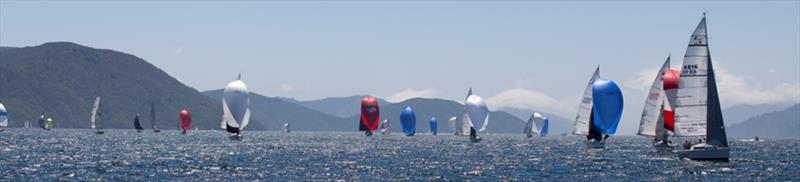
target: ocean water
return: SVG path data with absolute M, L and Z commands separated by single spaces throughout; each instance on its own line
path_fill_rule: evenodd
M 649 139 L 632 136 L 611 138 L 606 149 L 587 149 L 580 136 L 558 136 L 539 138 L 525 138 L 521 135 L 483 135 L 484 140 L 478 143 L 471 143 L 465 137 L 442 135 L 438 136 L 422 135 L 406 137 L 397 133 L 367 137 L 360 133 L 316 133 L 244 132 L 245 138 L 239 141 L 231 140 L 222 131 L 192 131 L 187 135 L 182 135 L 176 130 L 167 130 L 157 134 L 150 131 L 139 133 L 132 130 L 107 130 L 105 135 L 95 135 L 93 130 L 59 129 L 48 131 L 37 129 L 9 129 L 0 133 L 0 180 L 7 181 L 97 180 L 104 181 L 247 181 L 253 180 L 270 181 L 298 180 L 303 181 L 492 181 L 499 180 L 542 181 L 685 181 L 740 181 L 745 180 L 800 181 L 800 140 L 794 139 L 772 140 L 757 142 L 732 141 L 731 162 L 700 162 L 677 159 L 671 152 L 660 152 L 650 148 Z

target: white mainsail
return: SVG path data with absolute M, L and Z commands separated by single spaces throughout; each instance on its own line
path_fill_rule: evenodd
M 581 102 L 579 105 L 578 112 L 575 119 L 575 129 L 573 134 L 580 135 L 587 135 L 589 131 L 589 123 L 593 101 L 592 94 L 592 85 L 599 76 L 599 65 L 595 71 L 593 75 L 588 82 L 582 97 Z
M 236 128 L 240 130 L 244 129 L 249 123 L 250 113 L 249 104 L 250 106 L 249 91 L 244 82 L 239 79 L 235 81 L 231 82 L 224 88 L 223 93 L 222 103 L 223 107 L 223 115 L 221 124 L 221 128 L 226 128 L 226 125 Z
M 691 37 L 684 59 L 680 77 L 675 106 L 675 132 L 676 136 L 702 136 L 706 134 L 706 127 L 708 107 L 708 71 L 709 65 L 707 41 L 705 30 L 705 18 L 696 28 Z
M 448 121 L 449 125 L 450 125 L 454 132 L 458 132 L 457 117 L 455 116 L 453 117 L 451 117 Z
M 706 22 L 706 18 L 704 17 L 696 28 L 692 35 L 683 61 L 676 101 L 674 105 L 675 119 L 675 136 L 701 136 L 705 135 L 707 144 L 720 147 L 727 147 L 728 143 L 721 111 L 713 67 L 708 46 L 708 40 Z
M 381 133 L 386 134 L 390 132 L 390 129 L 388 119 L 383 119 L 385 120 L 381 121 Z
M 101 118 L 100 114 L 101 98 L 100 96 L 97 96 L 94 102 L 91 114 L 91 119 L 90 117 L 91 123 L 91 128 L 96 129 L 101 129 Z
M 467 112 L 464 112 L 460 121 L 459 129 L 455 132 L 459 135 L 469 135 L 470 131 L 470 128 L 474 126 L 469 118 L 469 114 L 468 116 Z
M 283 128 L 284 132 L 288 133 L 291 132 L 290 125 L 289 123 L 285 123 L 283 126 Z
M 662 110 L 665 102 L 664 100 L 665 96 L 662 77 L 669 69 L 670 61 L 669 56 L 657 73 L 649 91 L 643 109 L 639 130 L 636 134 L 644 136 L 662 136 L 664 131 Z
M 0 103 L 0 127 L 8 127 L 8 114 L 6 109 L 2 103 Z

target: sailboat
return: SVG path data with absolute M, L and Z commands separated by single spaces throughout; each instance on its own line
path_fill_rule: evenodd
M 188 110 L 184 108 L 180 112 L 180 127 L 182 130 L 182 134 L 187 134 L 188 132 L 191 128 L 191 124 L 192 120 L 191 121 L 191 116 Z
M 460 135 L 459 128 L 458 122 L 457 121 L 457 117 L 455 116 L 453 117 L 451 117 L 448 121 L 448 123 L 454 132 L 454 135 Z
M 8 115 L 7 111 L 5 107 L 1 102 L 0 105 L 0 127 L 3 127 L 3 128 L 8 127 Z M 0 128 L 0 131 L 4 131 L 2 130 L 4 129 Z
M 230 134 L 229 138 L 233 140 L 238 140 L 242 138 L 241 132 L 249 123 L 251 113 L 249 108 L 250 106 L 249 91 L 245 84 L 241 79 L 241 75 L 240 73 L 236 80 L 231 82 L 224 88 L 222 101 L 223 113 L 222 119 L 220 127 L 226 130 Z
M 285 123 L 283 126 L 283 130 L 285 133 L 289 133 L 291 132 L 290 125 L 289 123 Z
M 677 99 L 674 106 L 675 118 L 675 135 L 682 137 L 690 137 L 705 136 L 705 143 L 700 143 L 689 147 L 689 149 L 675 151 L 680 157 L 695 160 L 713 160 L 728 161 L 730 152 L 722 115 L 714 71 L 709 48 L 705 13 L 691 36 L 684 59 L 677 92 Z
M 615 133 L 622 114 L 623 101 L 621 91 L 614 81 L 606 79 L 599 76 L 599 67 L 597 67 L 586 88 L 583 97 L 579 106 L 579 111 L 576 117 L 575 128 L 574 134 L 582 135 L 586 135 L 588 145 L 593 148 L 604 148 L 606 140 L 610 135 Z
M 432 117 L 429 121 L 429 127 L 432 135 L 437 135 L 438 125 L 437 127 L 438 122 L 435 117 Z
M 386 119 L 381 122 L 381 133 L 384 134 L 389 134 L 390 132 L 390 128 L 389 124 L 388 119 Z
M 141 126 L 140 119 L 140 114 L 137 113 L 135 116 L 134 121 L 134 127 L 137 131 L 138 132 L 143 132 L 144 128 Z
M 54 120 L 50 117 L 49 116 L 46 120 L 46 122 L 44 126 L 44 129 L 49 131 L 50 130 L 53 128 L 54 128 Z
M 469 91 L 464 106 L 465 113 L 464 120 L 464 124 L 462 124 L 462 127 L 466 127 L 468 123 L 469 129 L 465 131 L 469 131 L 469 137 L 472 142 L 478 142 L 482 140 L 481 138 L 477 136 L 477 132 L 482 132 L 486 130 L 489 122 L 489 112 L 488 108 L 485 103 L 480 96 L 472 94 L 472 90 L 471 87 Z M 480 129 L 476 130 L 475 127 L 479 123 L 472 123 L 474 122 L 482 122 L 482 125 Z
M 91 120 L 91 127 L 92 129 L 96 129 L 96 134 L 104 134 L 104 132 L 102 128 L 102 124 L 101 120 L 102 116 L 101 109 L 101 97 L 99 96 L 98 95 L 94 101 L 93 108 L 92 108 L 90 120 Z M 48 118 L 48 123 L 52 123 L 52 119 Z
M 405 106 L 405 108 L 401 111 L 400 116 L 400 122 L 403 133 L 407 136 L 414 136 L 416 132 L 416 118 L 415 113 L 411 107 L 409 106 Z
M 25 119 L 23 128 L 26 128 L 27 129 L 31 127 L 31 125 L 30 120 L 26 120 Z
M 38 123 L 39 127 L 45 130 L 48 130 L 46 126 L 46 122 L 47 118 L 46 119 L 45 113 L 42 113 L 40 116 L 40 120 L 39 118 Z
M 678 76 L 677 71 L 669 69 L 670 61 L 670 57 L 668 57 L 656 75 L 644 105 L 639 129 L 637 134 L 643 136 L 652 137 L 654 138 L 653 145 L 655 148 L 662 149 L 670 149 L 674 147 L 668 139 L 669 135 L 669 131 L 673 130 L 672 126 L 674 122 L 674 118 L 670 107 L 671 103 L 674 103 L 674 89 L 678 84 Z M 668 89 L 673 95 L 667 94 Z
M 376 129 L 378 128 L 380 116 L 380 109 L 378 101 L 374 97 L 370 96 L 365 96 L 361 102 L 360 110 L 359 127 L 359 131 L 364 131 L 366 136 L 371 136 Z
M 157 125 L 156 114 L 154 104 L 155 103 L 151 102 L 151 110 L 150 114 L 151 118 L 151 127 L 155 133 L 161 132 L 159 131 L 161 130 L 157 129 Z
M 548 132 L 549 128 L 549 121 L 547 117 L 545 117 L 538 113 L 534 112 L 529 119 L 525 126 L 523 133 L 529 138 L 534 136 L 535 135 L 545 136 Z

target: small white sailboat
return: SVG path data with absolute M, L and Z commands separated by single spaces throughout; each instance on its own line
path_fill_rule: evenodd
M 151 109 L 150 113 L 151 119 L 151 126 L 152 130 L 156 133 L 159 133 L 160 131 L 161 130 L 157 129 L 157 125 L 156 114 L 154 104 L 155 103 L 151 102 Z
M 534 136 L 535 135 L 545 136 L 546 135 L 549 123 L 548 119 L 540 114 L 535 112 L 536 113 L 532 114 L 525 126 L 523 133 L 529 138 Z
M 249 92 L 245 84 L 241 79 L 241 73 L 236 80 L 230 83 L 224 88 L 222 101 L 223 111 L 223 115 L 220 127 L 224 129 L 231 134 L 229 138 L 236 140 L 241 139 L 241 131 L 248 125 L 251 112 L 249 108 L 250 105 Z
M 722 115 L 714 71 L 709 49 L 705 14 L 697 26 L 692 35 L 684 58 L 680 78 L 679 88 L 677 92 L 677 99 L 674 107 L 675 117 L 675 135 L 683 137 L 700 137 L 705 136 L 705 142 L 694 145 L 682 150 L 675 151 L 681 158 L 685 158 L 693 160 L 711 160 L 728 161 L 730 152 Z
M 8 127 L 8 113 L 5 107 L 1 102 L 0 104 L 0 126 L 0 131 L 4 131 L 3 130 L 2 128 Z
M 457 118 L 458 117 L 454 116 L 448 119 L 448 123 L 454 132 L 454 135 L 458 135 L 459 134 L 458 131 Z
M 389 134 L 390 132 L 390 126 L 388 120 L 389 119 L 384 119 L 381 123 L 381 133 L 384 134 Z
M 673 147 L 668 139 L 668 135 L 669 135 L 664 123 L 665 118 L 664 113 L 665 108 L 668 108 L 670 103 L 667 101 L 663 85 L 663 76 L 669 72 L 670 57 L 668 57 L 657 74 L 652 84 L 644 105 L 639 129 L 637 135 L 645 136 L 654 138 L 653 145 L 655 148 L 662 149 L 672 149 Z
M 283 126 L 283 130 L 285 133 L 289 133 L 291 132 L 290 125 L 289 123 L 285 123 Z
M 464 105 L 466 113 L 465 114 L 463 127 L 469 126 L 469 129 L 464 131 L 469 131 L 469 137 L 472 142 L 477 142 L 483 140 L 477 136 L 477 132 L 482 132 L 486 130 L 489 122 L 489 110 L 482 98 L 476 95 L 472 94 L 472 89 L 470 88 L 469 92 Z M 482 124 L 481 128 L 477 130 L 475 129 L 476 123 L 472 122 L 481 122 Z
M 91 113 L 91 119 L 90 117 L 91 123 L 91 127 L 92 129 L 96 129 L 96 134 L 104 134 L 102 127 L 101 119 L 102 115 L 101 110 L 101 97 L 99 96 L 98 95 L 94 101 L 93 107 Z

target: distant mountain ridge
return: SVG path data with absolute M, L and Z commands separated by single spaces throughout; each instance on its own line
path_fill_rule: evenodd
M 742 122 L 727 127 L 727 131 L 728 135 L 738 137 L 753 137 L 757 136 L 762 137 L 776 137 L 800 139 L 800 104 L 796 104 L 784 110 L 766 113 L 750 118 Z
M 752 117 L 762 114 L 770 112 L 780 111 L 785 109 L 791 106 L 790 104 L 760 104 L 756 105 L 737 105 L 731 106 L 722 110 L 723 116 L 726 126 L 730 126 L 734 124 L 740 123 Z
M 43 112 L 54 119 L 56 128 L 88 128 L 90 124 L 89 120 L 92 103 L 96 96 L 102 96 L 103 126 L 107 128 L 133 128 L 133 118 L 136 113 L 141 113 L 143 125 L 149 128 L 151 122 L 149 116 L 151 103 L 155 104 L 158 127 L 162 129 L 177 129 L 180 108 L 188 108 L 193 117 L 193 126 L 203 129 L 218 128 L 221 116 L 221 106 L 215 101 L 201 94 L 194 89 L 183 84 L 163 71 L 136 56 L 112 50 L 92 48 L 68 42 L 52 42 L 36 46 L 19 48 L 0 49 L 0 94 L 0 100 L 9 110 L 10 127 L 21 127 L 26 119 L 34 123 Z
M 341 97 L 330 97 L 321 99 L 306 101 L 301 101 L 291 98 L 282 98 L 280 99 L 302 105 L 309 108 L 325 113 L 331 114 L 341 118 L 350 117 L 359 114 L 360 110 L 359 109 L 361 101 L 366 95 L 353 95 L 355 96 Z M 378 101 L 379 105 L 383 105 L 390 104 L 390 102 L 380 98 L 375 97 Z

